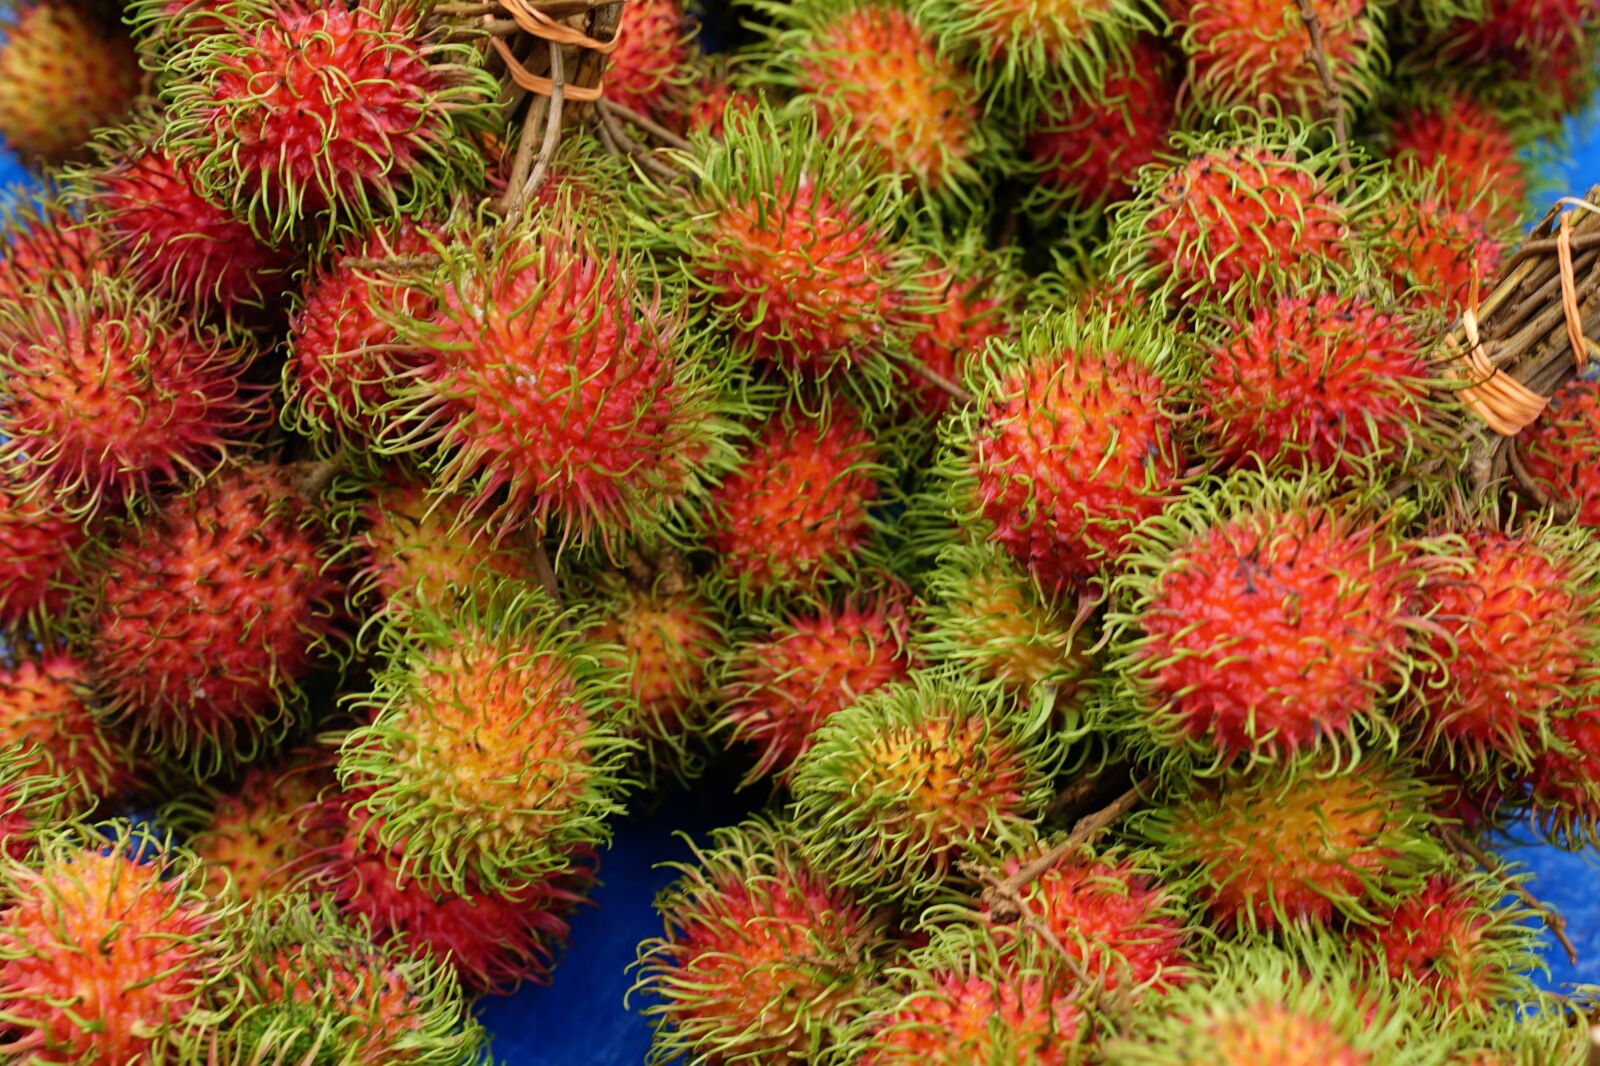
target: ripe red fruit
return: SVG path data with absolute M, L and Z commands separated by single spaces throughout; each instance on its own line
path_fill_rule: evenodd
M 257 239 L 251 228 L 197 188 L 189 168 L 179 165 L 164 149 L 128 147 L 112 164 L 94 173 L 96 218 L 110 237 L 110 248 L 146 286 L 158 293 L 202 310 L 271 321 L 295 258 L 292 253 L 271 248 Z
M 38 494 L 8 478 L 0 478 L 0 630 L 43 621 L 61 611 L 78 579 L 77 552 L 88 536 L 85 528 L 62 509 L 37 499 Z
M 1161 178 L 1153 191 L 1153 204 L 1140 239 L 1148 248 L 1150 263 L 1173 283 L 1178 293 L 1200 297 L 1225 295 L 1244 279 L 1259 277 L 1268 265 L 1290 270 L 1298 263 L 1322 259 L 1343 261 L 1347 227 L 1341 207 L 1330 195 L 1316 170 L 1272 151 L 1247 146 L 1203 150 Z
M 993 528 L 990 537 L 1036 576 L 1047 591 L 1057 593 L 1119 563 L 1134 525 L 1162 510 L 1174 497 L 1184 468 L 1168 409 L 1175 393 L 1152 367 L 1154 348 L 1142 331 L 1077 329 L 1069 319 L 1034 325 L 993 372 L 988 385 L 969 415 L 971 492 L 982 516 Z
M 1230 321 L 1206 360 L 1200 418 L 1211 441 L 1228 463 L 1272 470 L 1327 470 L 1343 476 L 1370 475 L 1379 464 L 1400 462 L 1417 440 L 1417 429 L 1424 415 L 1428 384 L 1421 354 L 1425 346 L 1396 314 L 1359 297 L 1327 292 L 1317 296 L 1285 296 L 1259 309 L 1248 322 Z
M 1088 209 L 1128 198 L 1136 171 L 1155 160 L 1166 146 L 1175 118 L 1177 87 L 1172 61 L 1159 39 L 1142 36 L 1131 46 L 1127 58 L 1109 71 L 1103 84 L 1091 94 L 1073 86 L 1058 90 L 1027 138 L 1027 152 L 1039 167 L 1039 182 L 1076 209 Z
M 861 1066 L 956 1066 L 968 1063 L 1026 1062 L 1031 1066 L 1071 1066 L 1084 1060 L 1079 1038 L 1081 1011 L 1070 995 L 1062 994 L 1052 981 L 1037 973 L 1008 973 L 1001 964 L 984 973 L 984 969 L 936 971 L 922 978 L 900 1004 L 876 1021 L 878 1028 L 865 1042 L 866 1051 L 856 1061 Z
M 61 284 L 50 297 L 7 304 L 0 313 L 0 395 L 0 433 L 8 438 L 0 448 L 0 456 L 19 465 L 33 481 L 33 491 L 56 496 L 77 513 L 117 507 L 149 493 L 154 485 L 208 472 L 263 419 L 264 397 L 241 380 L 251 355 L 212 330 L 183 321 L 177 310 L 109 280 L 96 279 L 89 288 Z
M 1497 235 L 1516 226 L 1528 195 L 1527 173 L 1510 126 L 1489 108 L 1462 92 L 1451 92 L 1417 103 L 1394 118 L 1389 126 L 1390 154 L 1399 167 L 1420 174 L 1436 173 L 1447 202 L 1463 204 L 1466 211 Z
M 220 892 L 225 880 L 234 898 L 255 904 L 283 894 L 304 874 L 318 850 L 335 842 L 332 834 L 314 824 L 315 806 L 323 792 L 336 788 L 330 760 L 318 752 L 312 758 L 281 767 L 253 767 L 243 775 L 236 789 L 216 796 L 187 839 L 204 866 L 207 891 Z M 176 821 L 182 814 L 174 810 L 168 821 Z
M 57 0 L 26 0 L 7 8 L 0 48 L 0 136 L 15 153 L 56 164 L 78 152 L 96 128 L 116 121 L 130 105 L 140 88 L 142 75 L 134 46 L 113 16 L 101 17 L 91 4 Z
M 99 233 L 94 227 L 80 223 L 57 201 L 39 206 L 20 204 L 9 213 L 0 229 L 0 300 L 21 300 L 51 284 L 65 280 L 88 286 L 93 274 L 113 272 Z
M 44 752 L 52 771 L 81 784 L 86 794 L 99 799 L 119 799 L 136 787 L 135 763 L 127 742 L 107 729 L 96 716 L 95 699 L 86 666 L 77 657 L 62 651 L 48 651 L 36 659 L 23 659 L 11 665 L 0 666 L 0 747 L 16 743 L 34 744 Z
M 1267 99 L 1305 112 L 1319 107 L 1325 94 L 1321 76 L 1308 48 L 1307 32 L 1296 0 L 1168 0 L 1168 12 L 1181 29 L 1183 47 L 1189 56 L 1196 95 L 1210 108 L 1241 104 L 1255 105 Z M 1313 0 L 1309 5 L 1320 28 L 1320 47 L 1335 85 L 1347 93 L 1369 65 L 1374 27 L 1365 12 L 1366 0 Z
M 716 554 L 723 573 L 742 590 L 760 595 L 771 591 L 813 589 L 829 578 L 849 576 L 873 534 L 872 508 L 879 495 L 878 444 L 851 409 L 836 407 L 815 418 L 785 410 L 768 422 L 739 468 L 711 492 L 709 545 Z
M 1573 509 L 1580 524 L 1600 529 L 1600 382 L 1581 376 L 1560 387 L 1535 422 L 1520 434 L 1514 443 L 1530 481 L 1553 503 Z
M 907 371 L 908 384 L 912 392 L 911 401 L 927 418 L 937 420 L 948 408 L 966 375 L 968 361 L 981 354 L 990 339 L 1012 334 L 1012 302 L 1003 268 L 978 256 L 969 257 L 958 251 L 949 264 L 929 263 L 925 274 L 936 295 L 936 309 L 911 313 L 906 318 L 919 329 L 911 336 L 909 357 L 918 367 Z
M 865 694 L 908 675 L 913 662 L 907 643 L 909 624 L 904 605 L 891 595 L 848 599 L 839 606 L 792 614 L 771 633 L 734 649 L 722 697 L 724 721 L 731 727 L 730 743 L 744 742 L 754 746 L 758 759 L 746 778 L 746 784 L 772 773 L 786 781 L 794 760 L 810 748 L 816 731 L 830 717 Z
M 1539 755 L 1524 782 L 1530 787 L 1540 826 L 1549 837 L 1571 848 L 1579 848 L 1600 841 L 1600 703 L 1590 702 L 1570 716 L 1558 718 L 1552 723 L 1551 730 L 1557 745 Z
M 114 712 L 131 721 L 137 733 L 199 772 L 213 772 L 234 759 L 249 761 L 287 730 L 303 697 L 296 689 L 337 635 L 339 584 L 306 503 L 283 469 L 264 465 L 227 469 L 193 494 L 167 500 L 149 522 L 131 530 L 105 563 L 97 602 L 91 616 L 91 657 L 96 681 Z
M 688 63 L 689 51 L 683 10 L 679 0 L 636 0 L 624 5 L 616 34 L 617 46 L 607 61 L 604 79 L 606 99 L 647 115 L 659 112 L 673 77 Z
M 1552 55 L 1564 54 L 1577 46 L 1580 50 L 1600 20 L 1600 14 L 1589 0 L 1485 0 L 1482 16 L 1460 20 L 1453 50 L 1471 56 L 1517 60 L 1519 66 L 1549 60 Z
M 1440 197 L 1417 199 L 1401 195 L 1379 221 L 1382 231 L 1379 255 L 1385 271 L 1393 282 L 1396 296 L 1414 305 L 1436 309 L 1452 320 L 1465 306 L 1474 276 L 1479 280 L 1485 292 L 1495 278 L 1505 244 L 1492 235 L 1482 221 L 1468 211 L 1451 209 Z
M 1299 498 L 1298 489 L 1250 477 L 1241 477 L 1197 495 L 1140 538 L 1138 564 L 1124 576 L 1125 608 L 1111 620 L 1121 630 L 1119 667 L 1138 696 L 1140 722 L 1162 746 L 1187 746 L 1212 764 L 1259 752 L 1289 753 L 1329 743 L 1353 742 L 1367 727 L 1382 723 L 1383 699 L 1409 644 L 1411 566 L 1384 523 Z

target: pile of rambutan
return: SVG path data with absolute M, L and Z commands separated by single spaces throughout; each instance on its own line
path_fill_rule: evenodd
M 1600 283 L 1600 223 L 1554 216 L 1520 251 L 1518 227 L 1544 193 L 1532 161 L 1592 95 L 1600 6 L 1576 0 L 803 0 L 686 6 L 678 1 L 15 0 L 0 39 L 0 134 L 43 179 L 0 229 L 0 1058 L 28 1063 L 302 1066 L 482 1061 L 473 1000 L 552 980 L 618 822 L 716 789 L 751 789 L 758 812 L 694 842 L 632 972 L 659 1064 L 1552 1064 L 1587 1062 L 1592 995 L 1539 989 L 1538 923 L 1561 927 L 1494 846 L 1516 821 L 1573 850 L 1600 844 L 1600 330 L 1584 314 Z

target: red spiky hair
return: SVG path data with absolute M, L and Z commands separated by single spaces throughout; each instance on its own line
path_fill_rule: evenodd
M 624 5 L 616 34 L 617 45 L 607 61 L 604 79 L 606 99 L 649 116 L 659 112 L 673 79 L 688 62 L 689 53 L 684 12 L 680 0 L 635 0 Z
M 1312 58 L 1301 11 L 1309 7 L 1319 25 L 1321 53 L 1333 82 L 1345 91 L 1368 63 L 1367 53 L 1371 45 L 1365 0 L 1315 0 L 1298 6 L 1295 0 L 1168 0 L 1167 10 L 1181 30 L 1184 49 L 1188 54 L 1197 94 L 1209 107 L 1220 108 L 1233 104 L 1273 103 L 1321 106 L 1324 91 L 1319 68 Z
M 1011 314 L 1013 301 L 998 268 L 981 262 L 968 264 L 959 253 L 951 263 L 930 262 L 924 273 L 936 295 L 936 309 L 908 314 L 908 320 L 919 327 L 911 339 L 909 356 L 918 369 L 907 370 L 913 405 L 930 419 L 938 419 L 960 392 L 969 361 L 982 353 L 990 339 L 1012 334 Z
M 856 1061 L 860 1066 L 952 1066 L 965 1063 L 1024 1061 L 1032 1066 L 1071 1066 L 1084 1060 L 1078 1038 L 1083 1018 L 1072 996 L 1061 992 L 1056 982 L 1040 974 L 1011 974 L 996 966 L 996 972 L 934 971 L 895 1007 L 878 1018 L 876 1031 L 863 1042 L 866 1050 Z
M 1600 382 L 1588 377 L 1576 377 L 1559 388 L 1534 423 L 1518 435 L 1514 443 L 1529 479 L 1551 503 L 1572 508 L 1579 523 L 1592 528 L 1600 528 Z
M 1379 250 L 1380 260 L 1394 285 L 1396 296 L 1410 303 L 1436 309 L 1453 319 L 1465 306 L 1474 277 L 1487 289 L 1495 276 L 1504 250 L 1504 243 L 1491 234 L 1487 226 L 1469 211 L 1451 208 L 1441 196 L 1418 198 L 1399 196 L 1379 220 L 1384 229 Z
M 10 212 L 0 230 L 0 300 L 19 300 L 58 280 L 68 280 L 86 286 L 94 274 L 113 272 L 100 234 L 94 227 L 79 223 L 60 202 L 50 201 L 42 205 L 21 204 Z
M 1511 129 L 1501 117 L 1463 91 L 1450 91 L 1414 104 L 1391 119 L 1388 129 L 1391 156 L 1402 167 L 1423 175 L 1435 174 L 1448 202 L 1466 205 L 1465 210 L 1497 234 L 1516 227 L 1529 192 L 1527 172 Z

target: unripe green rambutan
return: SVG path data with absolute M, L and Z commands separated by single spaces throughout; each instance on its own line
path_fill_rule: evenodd
M 931 895 L 970 851 L 988 845 L 1037 818 L 1053 796 L 1052 781 L 1072 732 L 1050 730 L 1007 695 L 979 689 L 957 676 L 920 671 L 908 681 L 883 687 L 829 718 L 815 736 L 812 748 L 796 762 L 790 788 L 795 798 L 794 819 L 803 855 L 826 877 L 869 898 L 917 902 Z
M 1534 989 L 1525 972 L 1535 966 L 1541 950 L 1536 930 L 1537 914 L 1524 906 L 1506 902 L 1506 882 L 1482 873 L 1432 876 L 1419 894 L 1406 899 L 1379 915 L 1377 924 L 1356 931 L 1356 941 L 1366 950 L 1366 964 L 1386 971 L 1397 982 L 1416 982 L 1425 1001 L 1445 1013 L 1461 1010 L 1487 1014 L 1508 1003 L 1525 1001 Z
M 338 772 L 343 787 L 365 791 L 358 810 L 378 818 L 377 839 L 385 849 L 403 846 L 401 874 L 419 875 L 460 893 L 471 879 L 490 891 L 512 892 L 567 868 L 571 850 L 604 842 L 607 818 L 620 811 L 624 766 L 634 745 L 620 735 L 615 707 L 617 680 L 573 631 L 574 616 L 552 610 L 541 592 L 488 584 L 465 594 L 447 610 L 421 605 L 384 630 L 381 641 L 385 659 L 370 693 L 354 699 L 372 718 L 342 741 Z
M 97 276 L 86 286 L 61 280 L 47 296 L 0 303 L 0 437 L 0 462 L 11 464 L 39 498 L 58 498 L 76 514 L 113 511 L 149 494 L 153 486 L 208 474 L 266 420 L 266 395 L 243 379 L 254 352 L 182 315 L 177 306 L 154 300 L 125 283 Z
M 11 150 L 34 162 L 54 164 L 78 154 L 97 127 L 115 122 L 132 104 L 140 89 L 141 75 L 137 54 L 126 32 L 117 23 L 115 6 L 68 0 L 25 0 L 8 5 L 0 24 L 0 136 Z
M 11 663 L 0 662 L 0 744 L 23 743 L 37 745 L 53 771 L 77 783 L 87 797 L 117 802 L 141 784 L 129 742 L 98 719 L 99 699 L 91 684 L 89 669 L 79 655 L 53 648 L 34 658 L 20 658 Z
M 1417 892 L 1448 858 L 1432 832 L 1438 827 L 1429 803 L 1431 789 L 1399 766 L 1373 763 L 1342 767 L 1315 759 L 1234 772 L 1166 807 L 1137 813 L 1129 827 L 1154 843 L 1171 861 L 1195 867 L 1193 891 L 1208 904 L 1213 921 L 1221 928 L 1246 934 L 1305 921 L 1324 925 L 1339 916 L 1361 924 L 1374 924 L 1385 909 Z
M 1136 744 L 1156 746 L 1171 773 L 1180 763 L 1209 774 L 1242 759 L 1268 758 L 1308 750 L 1358 753 L 1371 739 L 1394 746 L 1397 732 L 1388 715 L 1397 683 L 1408 677 L 1417 612 L 1412 599 L 1422 577 L 1394 531 L 1400 514 L 1347 497 L 1328 498 L 1315 481 L 1285 482 L 1243 472 L 1194 486 L 1180 505 L 1136 532 L 1107 617 L 1113 668 L 1130 701 L 1124 709 Z
M 403 0 L 304 6 L 297 0 L 229 0 L 207 15 L 217 20 L 216 31 L 197 36 L 171 56 L 163 96 L 170 119 L 162 140 L 182 165 L 191 168 L 200 189 L 226 203 L 258 233 L 273 240 L 301 231 L 305 217 L 327 215 L 334 223 L 363 222 L 382 215 L 417 214 L 482 179 L 482 159 L 469 135 L 490 124 L 496 112 L 496 85 L 483 70 L 476 48 L 441 26 L 427 25 L 424 10 Z
M 907 678 L 915 662 L 907 640 L 910 627 L 905 589 L 892 588 L 846 595 L 837 603 L 797 608 L 760 635 L 735 643 L 724 667 L 720 714 L 729 744 L 753 747 L 757 761 L 745 777 L 745 785 L 772 774 L 784 782 L 791 776 L 794 761 L 810 749 L 822 724 L 872 691 Z
M 788 827 L 759 818 L 713 832 L 707 847 L 693 846 L 693 862 L 676 865 L 682 876 L 656 899 L 666 923 L 664 936 L 641 943 L 635 991 L 655 1000 L 643 1009 L 656 1024 L 649 1061 L 653 1065 L 682 1059 L 697 1066 L 739 1062 L 826 1061 L 846 1026 L 855 1018 L 886 942 L 885 920 L 804 860 Z
M 1184 472 L 1174 419 L 1177 390 L 1168 380 L 1176 342 L 1168 330 L 1147 316 L 1120 322 L 1080 322 L 1074 316 L 1058 315 L 1030 320 L 1015 343 L 994 342 L 983 367 L 976 401 L 947 423 L 947 443 L 941 465 L 956 516 L 982 540 L 998 544 L 1033 575 L 1052 597 L 1118 566 L 1133 528 L 1175 499 Z
M 1162 998 L 1150 1000 L 1126 1022 L 1120 1035 L 1101 1047 L 1102 1061 L 1127 1066 L 1168 1066 L 1179 1061 L 1228 1066 L 1438 1066 L 1448 1046 L 1438 1036 L 1413 992 L 1374 975 L 1366 977 L 1329 939 L 1301 935 L 1292 938 L 1289 949 L 1260 943 L 1226 949 L 1213 960 L 1210 975 Z
M 222 1020 L 211 1012 L 210 996 L 236 967 L 230 910 L 198 891 L 193 857 L 138 830 L 119 825 L 109 843 L 98 831 L 66 829 L 42 839 L 38 858 L 26 864 L 12 858 L 0 863 L 6 908 L 0 912 L 0 1008 L 9 1022 L 5 1052 L 31 1064 L 165 1062 L 181 1040 Z
M 313 509 L 285 467 L 251 465 L 226 468 L 194 492 L 164 500 L 150 517 L 128 527 L 98 569 L 99 581 L 88 609 L 88 653 L 93 679 L 113 716 L 130 722 L 138 740 L 205 776 L 239 761 L 253 761 L 288 733 L 303 715 L 306 699 L 299 686 L 342 642 L 339 611 L 341 582 Z

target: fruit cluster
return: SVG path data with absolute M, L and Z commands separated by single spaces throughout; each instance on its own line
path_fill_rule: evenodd
M 1510 305 L 1509 351 L 1582 342 L 1600 263 L 1593 231 L 1513 249 L 1535 185 L 1531 152 L 1592 96 L 1600 7 L 1589 0 L 801 0 L 689 11 L 676 0 L 131 0 L 21 0 L 0 49 L 0 133 L 48 175 L 47 191 L 6 219 L 0 281 L 0 1049 L 20 1062 L 232 1066 L 478 1062 L 485 1040 L 469 1001 L 549 977 L 617 819 L 721 765 L 771 797 L 766 811 L 711 834 L 658 903 L 666 930 L 640 948 L 636 984 L 660 1063 L 1576 1065 L 1588 1054 L 1587 999 L 1535 989 L 1537 903 L 1483 842 L 1517 818 L 1574 849 L 1600 838 L 1600 383 L 1567 367 L 1508 433 L 1484 427 L 1485 389 L 1450 338 Z M 1547 252 L 1563 277 L 1508 302 L 1495 279 Z M 145 807 L 162 829 L 116 816 Z

